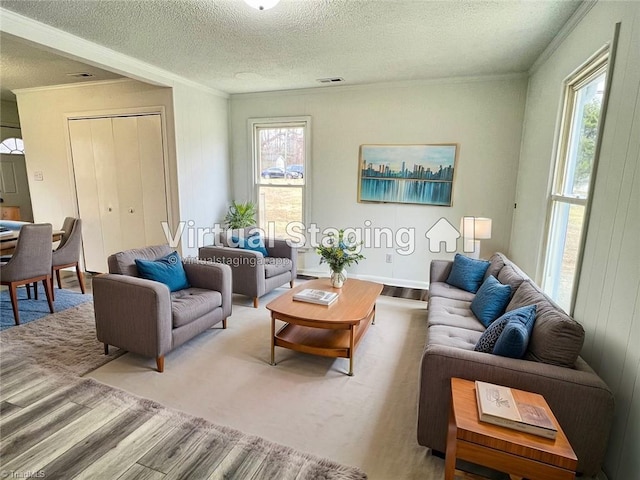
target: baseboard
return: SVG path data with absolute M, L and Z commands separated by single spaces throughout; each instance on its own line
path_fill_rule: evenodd
M 427 290 L 429 285 L 429 282 L 411 280 L 369 275 L 363 275 L 353 274 L 347 271 L 348 278 L 353 278 L 381 283 L 385 285 L 408 288 Z M 297 271 L 301 275 L 323 278 L 324 277 L 328 277 L 328 273 L 324 270 L 306 269 L 301 269 Z

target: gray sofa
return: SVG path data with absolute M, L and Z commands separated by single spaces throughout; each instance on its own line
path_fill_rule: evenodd
M 614 398 L 609 388 L 579 355 L 584 339 L 584 329 L 548 298 L 527 275 L 502 254 L 498 253 L 492 256 L 485 278 L 492 274 L 502 283 L 511 285 L 512 295 L 507 311 L 526 305 L 537 304 L 536 319 L 525 357 L 521 360 L 474 351 L 474 347 L 485 328 L 469 309 L 475 295 L 446 283 L 453 262 L 436 260 L 431 263 L 430 276 L 427 341 L 421 362 L 418 413 L 418 443 L 439 452 L 445 452 L 450 395 L 450 378 L 455 377 L 471 380 L 480 380 L 538 393 L 544 396 L 567 436 L 578 458 L 578 471 L 585 475 L 596 475 L 600 470 L 606 450 L 614 409 Z

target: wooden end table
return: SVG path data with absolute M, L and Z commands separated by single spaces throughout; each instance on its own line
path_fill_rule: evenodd
M 275 365 L 275 347 L 277 346 L 305 353 L 330 357 L 343 357 L 349 359 L 349 376 L 353 375 L 354 354 L 357 346 L 370 324 L 375 323 L 375 302 L 382 290 L 382 284 L 349 278 L 341 289 L 332 288 L 328 279 L 319 279 L 306 282 L 273 300 L 266 307 L 271 313 L 271 364 Z M 332 304 L 327 306 L 293 300 L 293 294 L 305 289 L 315 289 L 339 292 L 339 298 Z M 285 325 L 275 332 L 275 320 L 285 321 Z
M 474 382 L 457 378 L 451 378 L 452 398 L 448 431 L 445 462 L 445 480 L 454 480 L 456 459 L 461 459 L 509 474 L 512 479 L 525 478 L 529 480 L 574 480 L 577 466 L 577 458 L 560 426 L 543 397 L 537 394 L 511 389 L 516 400 L 545 407 L 558 431 L 557 436 L 554 440 L 479 421 Z

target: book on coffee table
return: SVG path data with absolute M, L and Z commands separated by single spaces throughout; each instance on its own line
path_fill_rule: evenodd
M 552 439 L 556 439 L 557 429 L 543 406 L 519 402 L 515 401 L 511 388 L 479 381 L 475 383 L 479 417 L 481 421 Z
M 334 292 L 325 291 L 316 289 L 305 289 L 293 295 L 293 300 L 294 300 L 323 305 L 329 305 L 335 301 L 338 297 L 338 293 Z

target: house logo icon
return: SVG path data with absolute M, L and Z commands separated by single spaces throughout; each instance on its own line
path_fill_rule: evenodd
M 424 234 L 429 241 L 429 251 L 433 253 L 440 253 L 442 250 L 442 245 L 444 242 L 444 251 L 448 253 L 452 253 L 456 252 L 457 246 L 457 239 L 461 236 L 459 232 L 448 220 L 442 217 Z

